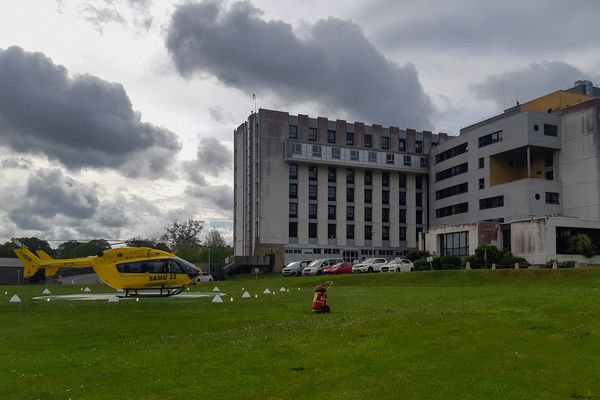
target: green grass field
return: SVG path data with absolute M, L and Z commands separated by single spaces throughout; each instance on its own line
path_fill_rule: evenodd
M 423 399 L 577 399 L 600 398 L 600 269 L 568 270 L 445 271 L 336 277 L 328 294 L 332 310 L 331 315 L 311 315 L 312 288 L 319 278 L 240 277 L 216 284 L 229 295 L 224 304 L 211 304 L 209 299 L 148 299 L 115 303 L 99 302 L 36 301 L 31 298 L 42 293 L 43 287 L 0 287 L 0 399 Z M 241 299 L 242 287 L 259 294 L 266 287 L 277 290 L 283 285 L 290 289 L 289 293 Z M 53 293 L 79 293 L 79 287 L 51 287 Z M 24 303 L 8 304 L 9 296 L 18 292 Z M 203 285 L 192 290 L 207 291 L 214 285 Z M 94 286 L 94 292 L 108 291 L 106 287 Z

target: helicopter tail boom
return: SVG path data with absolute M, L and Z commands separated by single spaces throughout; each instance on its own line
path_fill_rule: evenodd
M 20 243 L 17 239 L 13 238 L 10 240 L 19 247 L 13 250 L 24 266 L 24 271 L 23 275 L 25 278 L 29 278 L 36 274 L 42 266 L 41 259 L 32 252 L 26 247 Z

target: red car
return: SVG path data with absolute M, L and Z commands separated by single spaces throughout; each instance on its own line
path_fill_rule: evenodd
M 351 262 L 342 262 L 334 265 L 330 267 L 325 268 L 323 272 L 325 274 L 331 274 L 335 275 L 340 274 L 351 274 L 352 272 L 352 267 L 353 263 Z

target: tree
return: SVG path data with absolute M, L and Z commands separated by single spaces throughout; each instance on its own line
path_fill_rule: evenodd
M 222 248 L 226 247 L 226 243 L 225 240 L 221 234 L 218 230 L 213 228 L 207 235 L 204 245 L 207 247 L 214 248 Z
M 499 262 L 503 255 L 503 252 L 493 245 L 481 245 L 475 249 L 474 253 L 480 263 L 485 263 L 487 257 L 487 263 L 490 264 L 495 263 L 499 263 Z
M 164 251 L 169 252 L 171 251 L 167 244 L 163 242 L 159 242 L 158 240 L 153 238 L 134 237 L 126 241 L 126 245 L 130 247 L 144 247 L 156 249 Z
M 588 235 L 583 233 L 579 233 L 569 238 L 567 250 L 570 253 L 578 254 L 583 255 L 588 258 L 592 257 L 596 254 L 596 250 L 594 245 L 592 241 Z
M 186 221 L 178 222 L 176 219 L 173 224 L 165 227 L 165 233 L 161 236 L 161 240 L 168 242 L 175 248 L 179 248 L 187 246 L 195 246 L 200 244 L 199 236 L 203 229 L 205 224 L 204 221 L 191 218 Z
M 61 258 L 78 258 L 92 256 L 96 256 L 102 253 L 102 252 L 111 248 L 110 244 L 105 239 L 97 239 L 86 242 L 68 241 L 58 245 L 58 256 Z

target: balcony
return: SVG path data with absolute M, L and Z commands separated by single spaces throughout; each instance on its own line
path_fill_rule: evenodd
M 369 168 L 402 172 L 427 174 L 428 170 L 428 157 L 423 155 L 417 155 L 402 153 L 380 151 L 368 149 L 359 149 L 328 145 L 313 143 L 305 143 L 287 139 L 284 143 L 284 160 L 287 162 L 302 162 L 327 165 L 331 166 L 335 165 L 353 167 Z

